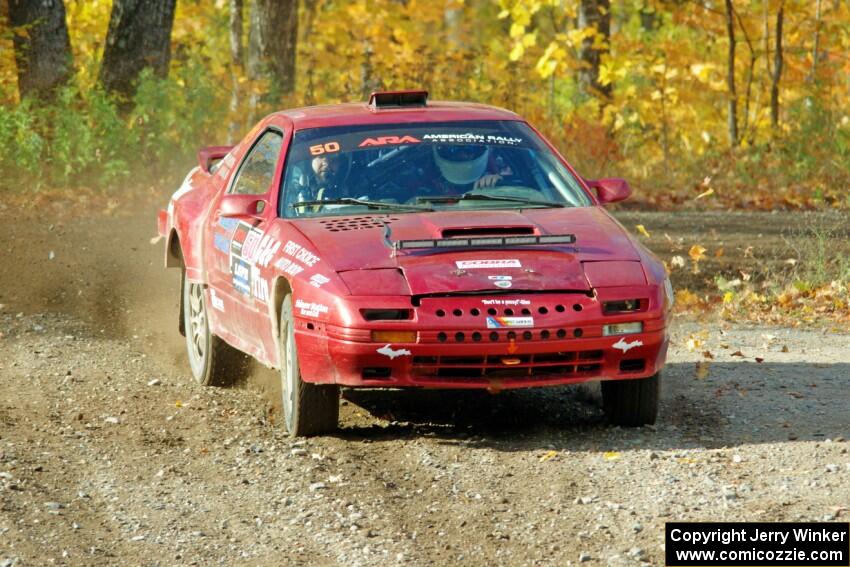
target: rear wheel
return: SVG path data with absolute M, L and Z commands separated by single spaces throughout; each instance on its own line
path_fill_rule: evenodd
M 235 350 L 210 332 L 203 286 L 202 284 L 190 282 L 184 275 L 182 279 L 183 307 L 183 319 L 188 357 L 193 376 L 198 383 L 205 386 L 226 386 L 236 379 L 244 365 L 245 355 Z
M 301 379 L 295 336 L 292 295 L 287 295 L 283 301 L 280 319 L 280 361 L 282 404 L 282 411 L 285 424 L 290 436 L 313 436 L 336 431 L 339 414 L 339 386 L 307 383 Z
M 661 372 L 647 378 L 607 381 L 601 383 L 604 411 L 609 420 L 614 424 L 626 427 L 636 427 L 655 423 L 658 412 Z

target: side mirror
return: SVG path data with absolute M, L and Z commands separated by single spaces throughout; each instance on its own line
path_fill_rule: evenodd
M 267 205 L 267 201 L 262 197 L 255 195 L 228 194 L 223 196 L 219 204 L 218 214 L 223 217 L 246 218 L 257 217 L 264 211 Z
M 586 180 L 587 185 L 591 188 L 596 190 L 599 202 L 602 204 L 606 204 L 625 200 L 630 196 L 632 191 L 627 181 L 621 178 L 604 178 L 597 180 Z
M 210 173 L 210 168 L 214 161 L 222 159 L 229 153 L 233 146 L 209 146 L 199 150 L 197 155 L 199 164 L 202 170 L 206 173 Z

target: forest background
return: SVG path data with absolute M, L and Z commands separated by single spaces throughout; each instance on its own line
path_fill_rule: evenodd
M 637 188 L 638 203 L 658 208 L 845 208 L 850 204 L 850 3 L 842 0 L 179 0 L 0 0 L 0 188 L 3 192 L 62 191 L 104 193 L 168 180 L 175 188 L 199 147 L 237 141 L 261 115 L 285 107 L 362 100 L 377 89 L 426 88 L 434 99 L 472 100 L 510 108 L 541 128 L 585 177 L 621 175 Z

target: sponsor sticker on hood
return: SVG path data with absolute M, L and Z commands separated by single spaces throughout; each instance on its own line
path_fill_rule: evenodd
M 456 261 L 456 265 L 458 269 L 478 269 L 501 268 L 520 268 L 522 263 L 517 259 L 484 259 L 480 260 L 464 260 Z

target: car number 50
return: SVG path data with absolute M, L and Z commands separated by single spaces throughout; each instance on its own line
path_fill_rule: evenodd
M 341 149 L 338 142 L 329 142 L 327 143 L 310 146 L 310 154 L 316 156 L 321 155 L 325 153 L 330 153 L 337 152 Z

